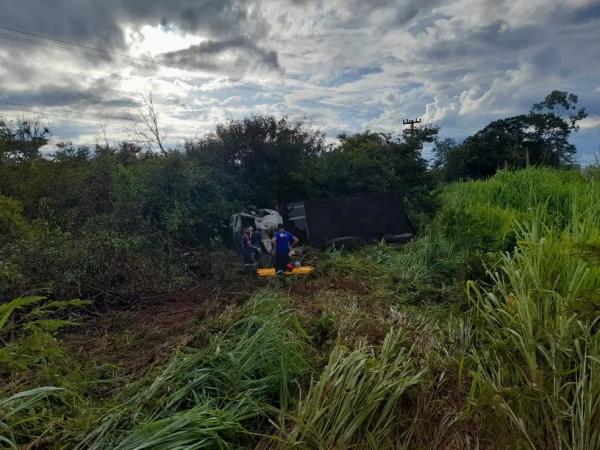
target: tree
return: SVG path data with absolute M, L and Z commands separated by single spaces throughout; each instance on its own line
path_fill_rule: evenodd
M 578 99 L 576 95 L 562 91 L 553 90 L 542 102 L 533 105 L 528 118 L 528 123 L 535 129 L 530 133 L 532 141 L 536 142 L 535 150 L 537 150 L 535 157 L 538 164 L 560 167 L 573 164 L 573 157 L 576 152 L 575 146 L 569 143 L 568 139 L 571 133 L 579 129 L 578 122 L 588 116 L 585 108 L 577 108 Z
M 460 145 L 448 142 L 437 142 L 434 152 L 435 156 L 434 166 L 442 170 L 448 180 L 472 178 L 484 178 L 492 175 L 501 167 L 521 168 L 530 165 L 539 165 L 555 167 L 571 166 L 576 149 L 568 140 L 570 133 L 578 129 L 577 122 L 587 116 L 584 108 L 577 109 L 577 96 L 561 91 L 553 91 L 542 102 L 534 104 L 527 115 L 521 115 L 495 121 L 489 124 L 481 130 L 464 140 Z
M 167 153 L 163 144 L 166 138 L 166 134 L 163 129 L 159 124 L 159 115 L 155 108 L 152 95 L 151 93 L 143 97 L 144 106 L 140 108 L 138 116 L 134 123 L 134 127 L 133 132 L 143 144 L 147 144 L 149 146 L 157 145 L 163 155 Z
M 209 166 L 223 171 L 226 176 L 234 177 L 242 190 L 242 195 L 248 202 L 256 205 L 275 206 L 283 201 L 305 197 L 309 184 L 304 168 L 315 158 L 324 152 L 324 136 L 321 132 L 308 129 L 301 123 L 292 123 L 286 118 L 279 119 L 269 116 L 257 116 L 218 125 L 215 133 L 197 141 L 185 143 L 185 151 L 189 157 Z
M 63 142 L 56 144 L 57 148 L 53 156 L 56 161 L 68 163 L 83 163 L 88 161 L 91 154 L 89 146 L 83 145 L 74 146 L 72 142 Z
M 4 118 L 0 116 L 0 160 L 11 160 L 19 162 L 36 158 L 40 156 L 40 148 L 47 144 L 51 136 L 51 132 L 49 126 L 43 123 L 38 119 L 28 120 L 20 118 L 15 121 L 8 121 Z
M 399 137 L 384 133 L 374 133 L 369 131 L 349 136 L 343 135 L 339 136 L 339 145 L 321 157 L 318 181 L 319 195 L 341 195 L 365 192 L 392 191 L 399 191 L 404 193 L 416 203 L 429 203 L 422 195 L 428 191 L 432 183 L 432 179 L 427 169 L 427 162 L 421 155 L 422 143 L 433 138 L 437 132 L 437 128 L 426 128 L 414 130 Z
M 525 116 L 516 116 L 510 118 L 498 120 L 489 124 L 474 135 L 467 138 L 460 145 L 452 147 L 446 149 L 444 168 L 446 176 L 451 180 L 467 178 L 484 178 L 492 175 L 501 167 L 525 167 L 528 162 L 530 147 L 527 135 L 528 124 Z M 436 164 L 441 164 L 438 160 Z

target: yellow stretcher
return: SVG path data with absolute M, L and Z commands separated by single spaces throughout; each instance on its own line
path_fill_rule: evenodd
M 310 273 L 314 271 L 314 268 L 311 266 L 303 266 L 299 267 L 295 267 L 291 272 L 286 271 L 284 275 L 305 275 Z M 260 268 L 256 270 L 259 277 L 276 277 L 276 272 L 275 268 Z

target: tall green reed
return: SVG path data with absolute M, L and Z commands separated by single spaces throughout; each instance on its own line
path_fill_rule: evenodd
M 414 369 L 411 359 L 413 348 L 406 346 L 405 336 L 396 331 L 390 331 L 380 349 L 362 344 L 352 351 L 341 345 L 335 347 L 330 356 L 329 361 L 318 379 L 312 383 L 307 393 L 300 401 L 293 420 L 294 427 L 285 440 L 285 448 L 295 447 L 309 449 L 396 448 L 398 433 L 398 418 L 405 392 L 421 380 L 422 373 Z
M 468 286 L 468 293 L 475 312 L 476 339 L 472 355 L 475 366 L 471 397 L 474 410 L 487 427 L 512 430 L 511 448 L 554 448 L 580 450 L 600 448 L 600 336 L 597 331 L 600 324 L 600 267 L 589 260 L 584 250 L 600 245 L 600 219 L 594 207 L 573 200 L 567 225 L 562 231 L 552 226 L 549 210 L 541 206 L 534 212 L 532 220 L 517 226 L 518 247 L 511 253 L 504 253 L 495 267 L 490 270 L 491 286 L 471 282 Z

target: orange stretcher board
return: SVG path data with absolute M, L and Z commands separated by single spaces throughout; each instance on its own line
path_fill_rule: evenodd
M 311 266 L 302 266 L 294 268 L 291 272 L 283 272 L 287 275 L 305 275 L 310 273 L 314 271 L 314 268 Z M 275 268 L 262 268 L 257 270 L 257 275 L 260 277 L 276 277 L 276 272 Z

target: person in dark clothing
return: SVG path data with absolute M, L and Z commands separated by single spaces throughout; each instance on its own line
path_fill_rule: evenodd
M 255 254 L 256 248 L 252 244 L 252 227 L 247 227 L 244 231 L 242 238 L 242 253 L 245 266 L 252 265 L 256 264 Z
M 292 246 L 297 244 L 300 241 L 293 235 L 285 230 L 283 224 L 279 224 L 274 236 L 272 240 L 275 251 L 275 267 L 277 272 L 281 273 L 287 270 L 287 267 L 290 261 L 290 257 L 289 254 Z
M 262 231 L 257 229 L 252 232 L 251 237 L 251 245 L 255 248 L 254 252 L 254 256 L 256 260 L 258 260 L 268 253 L 266 249 L 262 240 Z

